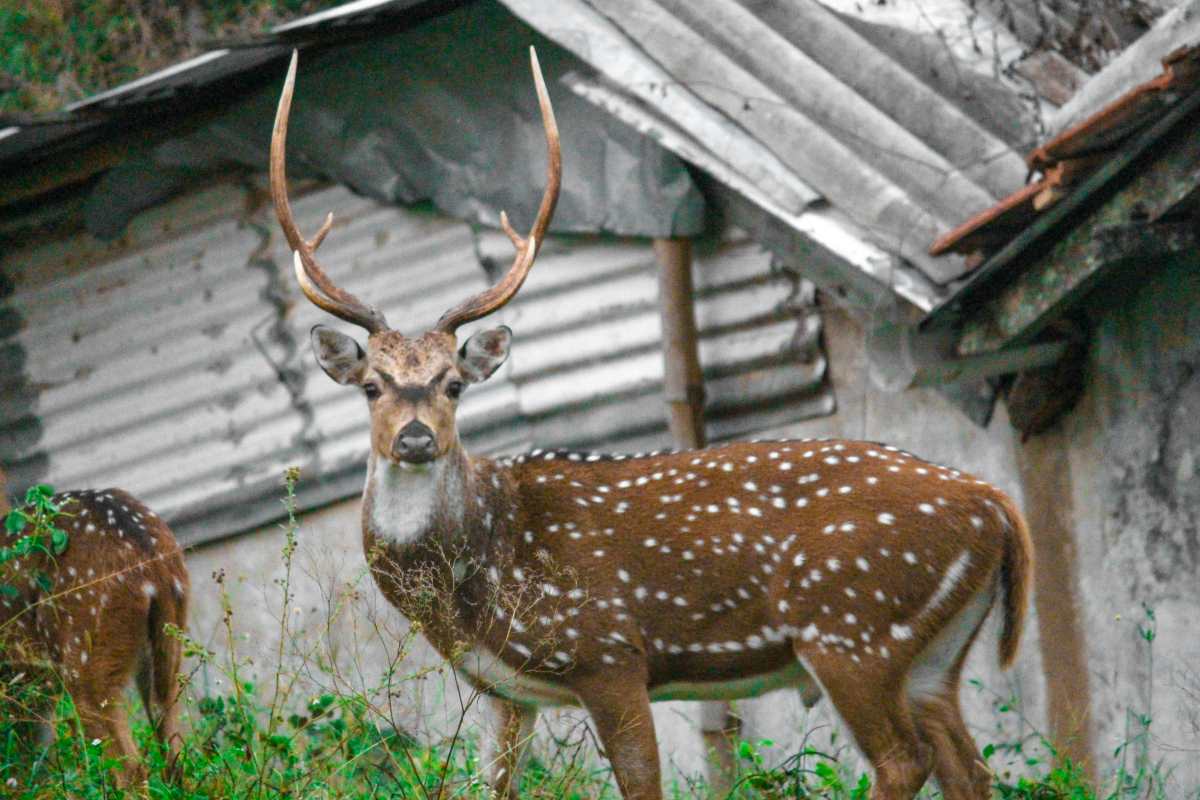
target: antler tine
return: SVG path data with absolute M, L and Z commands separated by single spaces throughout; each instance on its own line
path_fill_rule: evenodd
M 335 285 L 316 261 L 314 254 L 324 240 L 334 222 L 332 213 L 328 214 L 320 229 L 310 241 L 303 238 L 295 222 L 288 198 L 285 165 L 287 128 L 298 62 L 298 51 L 293 50 L 287 77 L 281 94 L 273 129 L 270 151 L 270 187 L 277 217 L 286 238 L 294 253 L 294 265 L 302 291 L 311 302 L 331 314 L 374 333 L 389 329 L 382 313 Z
M 547 183 L 537 215 L 527 238 L 520 235 L 512 227 L 505 212 L 500 215 L 501 227 L 511 240 L 516 250 L 513 263 L 504 278 L 493 287 L 466 300 L 445 313 L 438 322 L 438 330 L 452 333 L 461 325 L 494 312 L 508 303 L 521 287 L 530 269 L 553 215 L 561 186 L 562 163 L 558 128 L 535 49 L 530 47 L 531 65 L 545 133 L 548 154 L 547 171 Z

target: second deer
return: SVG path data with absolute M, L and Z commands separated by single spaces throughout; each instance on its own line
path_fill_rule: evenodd
M 67 547 L 59 556 L 38 552 L 0 564 L 0 584 L 12 588 L 0 604 L 0 661 L 8 670 L 34 676 L 47 674 L 71 696 L 87 739 L 102 738 L 124 766 L 116 781 L 123 786 L 138 784 L 146 775 L 129 727 L 124 691 L 135 681 L 156 734 L 174 763 L 179 751 L 180 642 L 165 631 L 166 624 L 185 628 L 190 582 L 179 546 L 166 522 L 128 493 L 117 489 L 61 492 L 50 501 L 60 510 L 52 524 L 67 533 Z M 0 518 L 9 512 L 0 472 Z
M 309 241 L 297 230 L 288 201 L 284 168 L 285 141 L 296 70 L 295 55 L 280 100 L 271 148 L 271 185 L 277 216 L 295 256 L 295 274 L 306 296 L 320 308 L 369 332 L 365 349 L 352 338 L 320 325 L 311 334 L 317 360 L 332 380 L 361 389 L 372 429 L 361 521 L 364 546 L 380 589 L 476 687 L 494 697 L 501 717 L 492 782 L 499 792 L 515 796 L 524 749 L 539 707 L 566 704 L 587 708 L 625 798 L 661 798 L 660 774 L 650 702 L 665 699 L 739 698 L 786 686 L 827 695 L 875 771 L 873 799 L 909 800 L 933 773 L 948 800 L 988 797 L 989 780 L 959 711 L 958 689 L 964 660 L 993 605 L 1003 610 L 998 660 L 1007 667 L 1016 655 L 1031 582 L 1031 547 L 1025 523 L 1009 497 L 980 479 L 880 444 L 842 440 L 735 443 L 699 451 L 624 455 L 538 450 L 513 458 L 491 459 L 468 455 L 456 430 L 456 408 L 464 389 L 491 376 L 507 358 L 512 331 L 498 326 L 457 343 L 456 329 L 497 310 L 514 296 L 526 278 L 553 214 L 562 177 L 558 130 L 535 54 L 531 58 L 549 152 L 548 184 L 530 234 L 521 236 L 501 217 L 517 255 L 499 284 L 445 312 L 435 329 L 411 338 L 389 327 L 383 314 L 332 283 L 314 256 L 333 218 Z

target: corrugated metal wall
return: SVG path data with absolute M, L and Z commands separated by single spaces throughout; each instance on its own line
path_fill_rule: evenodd
M 307 331 L 329 318 L 301 297 L 289 272 L 290 257 L 259 190 L 225 185 L 192 194 L 141 216 L 121 243 L 109 248 L 81 238 L 47 243 L 4 255 L 2 265 L 17 288 L 4 304 L 10 322 L 0 355 L 4 377 L 0 411 L 0 454 L 14 489 L 38 479 L 63 487 L 119 485 L 132 490 L 177 524 L 182 537 L 194 543 L 245 530 L 277 514 L 280 474 L 290 464 L 303 468 L 302 503 L 312 505 L 358 492 L 367 446 L 367 415 L 360 394 L 326 379 L 310 354 Z M 648 241 L 563 237 L 548 241 L 520 297 L 486 324 L 506 323 L 517 333 L 511 359 L 498 376 L 467 391 L 459 418 L 464 438 L 475 452 L 497 452 L 537 444 L 634 449 L 669 444 L 661 398 L 662 363 L 654 257 Z M 708 382 L 711 438 L 718 439 L 833 411 L 810 286 L 772 267 L 768 256 L 749 241 L 731 239 L 699 250 L 696 278 L 701 357 Z M 328 209 L 339 220 L 320 252 L 322 262 L 339 283 L 384 309 L 393 325 L 407 333 L 429 328 L 443 310 L 486 283 L 480 259 L 506 269 L 512 254 L 506 238 L 430 212 L 379 206 L 338 187 L 312 191 L 294 203 L 301 229 L 313 232 Z

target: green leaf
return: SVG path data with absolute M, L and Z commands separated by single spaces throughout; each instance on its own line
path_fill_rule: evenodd
M 37 484 L 28 489 L 26 495 L 26 503 L 35 505 L 47 500 L 53 496 L 54 491 L 51 486 L 44 484 Z
M 35 578 L 38 585 L 41 589 L 47 593 L 51 593 L 53 590 L 53 584 L 47 574 L 39 571 Z
M 51 531 L 52 548 L 55 555 L 61 555 L 67 549 L 68 543 L 68 536 L 66 532 L 56 528 Z
M 989 759 L 995 753 L 996 749 L 994 744 L 989 743 L 983 747 L 982 752 L 985 761 Z
M 22 512 L 18 510 L 13 510 L 7 516 L 5 522 L 5 527 L 8 534 L 13 535 L 20 533 L 25 527 L 27 523 L 26 518 Z
M 19 597 L 19 590 L 14 586 L 7 584 L 0 584 L 0 596 L 11 598 Z

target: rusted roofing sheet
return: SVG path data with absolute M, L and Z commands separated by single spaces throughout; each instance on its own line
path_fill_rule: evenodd
M 1031 152 L 1026 159 L 1030 170 L 1043 173 L 1041 178 L 1013 193 L 997 204 L 981 212 L 934 241 L 929 254 L 937 256 L 949 253 L 977 255 L 1000 246 L 1029 225 L 1038 214 L 1054 205 L 1108 160 L 1109 156 L 1134 134 L 1161 117 L 1164 110 L 1173 106 L 1183 97 L 1200 88 L 1200 45 L 1177 49 L 1162 60 L 1163 70 L 1161 75 L 1132 89 L 1090 117 L 1078 123 Z

